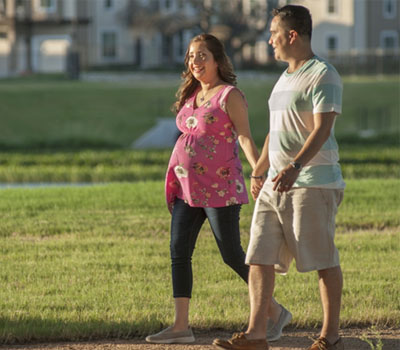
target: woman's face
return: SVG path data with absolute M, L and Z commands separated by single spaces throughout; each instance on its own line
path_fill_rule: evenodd
M 205 43 L 201 41 L 197 41 L 199 42 L 194 42 L 190 45 L 188 57 L 189 59 L 188 63 L 189 69 L 195 78 L 201 82 L 205 82 L 206 83 L 216 79 L 215 78 L 218 74 L 218 65 L 214 58 L 212 53 L 207 48 Z

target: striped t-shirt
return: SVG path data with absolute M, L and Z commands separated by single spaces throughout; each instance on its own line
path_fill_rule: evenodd
M 303 146 L 307 138 L 314 129 L 313 113 L 334 112 L 341 114 L 342 96 L 342 85 L 340 77 L 334 67 L 321 58 L 314 56 L 299 69 L 292 73 L 284 72 L 274 87 L 269 100 L 270 118 L 269 158 L 270 164 L 268 175 L 269 182 L 274 177 L 293 160 Z M 311 187 L 340 189 L 345 187 L 339 163 L 338 145 L 334 136 L 334 128 L 333 126 L 328 139 L 317 154 L 302 169 L 293 187 Z

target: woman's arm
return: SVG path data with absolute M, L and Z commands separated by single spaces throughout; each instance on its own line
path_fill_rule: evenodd
M 259 153 L 252 137 L 249 123 L 247 107 L 243 96 L 238 90 L 234 89 L 229 93 L 226 106 L 228 114 L 233 124 L 238 135 L 238 140 L 252 169 L 255 167 L 259 158 Z

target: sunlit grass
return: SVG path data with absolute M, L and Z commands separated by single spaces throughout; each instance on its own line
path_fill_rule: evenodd
M 33 79 L 29 81 L 0 81 L 0 148 L 7 151 L 0 153 L 0 183 L 116 183 L 92 186 L 72 187 L 0 189 L 0 343 L 143 336 L 171 323 L 173 318 L 170 275 L 169 246 L 170 215 L 165 206 L 163 181 L 170 151 L 134 151 L 127 149 L 131 142 L 154 124 L 157 117 L 169 115 L 176 86 L 170 85 L 140 87 L 133 85 L 73 82 L 65 80 Z M 358 325 L 400 327 L 400 287 L 396 268 L 400 262 L 400 218 L 399 205 L 400 179 L 399 148 L 392 138 L 380 145 L 354 142 L 348 132 L 357 133 L 359 127 L 373 127 L 380 132 L 398 133 L 398 87 L 396 80 L 364 78 L 360 80 L 345 79 L 344 110 L 336 125 L 337 135 L 347 141 L 340 144 L 341 163 L 347 186 L 337 219 L 337 243 L 340 253 L 345 282 L 343 298 L 342 327 Z M 193 259 L 195 283 L 190 321 L 195 328 L 220 328 L 236 330 L 248 323 L 248 295 L 246 286 L 222 261 L 208 225 L 203 228 Z M 298 274 L 293 265 L 290 274 L 277 277 L 276 298 L 294 313 L 293 327 L 319 326 L 321 319 L 316 273 Z M 257 143 L 261 148 L 267 129 L 267 98 L 273 83 L 241 81 L 240 86 L 248 97 L 251 126 Z M 240 226 L 244 248 L 248 244 L 250 224 L 254 203 L 242 207 Z M 246 178 L 251 170 L 242 156 Z
M 136 139 L 155 124 L 158 117 L 173 117 L 170 107 L 174 101 L 179 79 L 168 85 L 160 84 L 160 79 L 152 84 L 122 84 L 98 82 L 99 83 L 36 78 L 29 80 L 0 80 L 0 149 L 43 149 L 56 148 L 60 149 L 113 148 L 128 147 Z M 360 131 L 372 129 L 379 134 L 399 134 L 400 130 L 399 109 L 399 88 L 398 80 L 389 78 L 382 80 L 375 77 L 365 77 L 361 80 L 344 79 L 343 113 L 336 121 L 336 135 L 340 138 L 347 135 L 358 135 Z M 239 86 L 245 93 L 248 101 L 251 128 L 257 145 L 261 147 L 268 129 L 268 109 L 267 102 L 275 80 L 239 79 Z
M 0 223 L 0 311 L 0 342 L 44 340 L 66 340 L 142 336 L 172 322 L 173 316 L 170 275 L 169 246 L 169 232 L 170 216 L 164 203 L 163 181 L 74 188 L 15 189 L 1 190 L 0 210 L 3 214 Z M 380 180 L 349 181 L 344 202 L 339 211 L 337 240 L 345 281 L 343 300 L 342 327 L 358 325 L 400 326 L 400 288 L 396 267 L 400 262 L 399 252 L 400 244 L 398 198 L 394 194 L 399 188 L 399 180 L 386 180 L 380 186 Z M 248 314 L 247 287 L 222 261 L 208 225 L 204 225 L 193 259 L 194 269 L 194 290 L 190 323 L 196 328 L 212 328 L 237 329 L 246 325 Z M 321 320 L 316 273 L 298 274 L 293 265 L 290 274 L 277 277 L 276 298 L 294 313 L 293 327 L 307 327 L 319 325 Z M 253 203 L 243 207 L 241 216 L 242 244 L 247 248 Z
M 158 180 L 164 179 L 171 149 L 157 151 L 119 150 L 86 150 L 74 152 L 70 151 L 24 152 L 0 152 L 0 183 L 70 183 L 86 183 Z M 368 178 L 400 178 L 400 148 L 396 146 L 363 145 L 365 146 L 343 144 L 340 148 L 340 161 L 345 179 Z M 246 177 L 251 171 L 245 157 L 241 154 L 242 161 Z

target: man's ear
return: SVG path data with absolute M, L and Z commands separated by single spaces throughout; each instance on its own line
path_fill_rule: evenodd
M 295 43 L 294 42 L 298 37 L 298 33 L 294 30 L 290 30 L 289 33 L 289 43 L 291 44 Z

